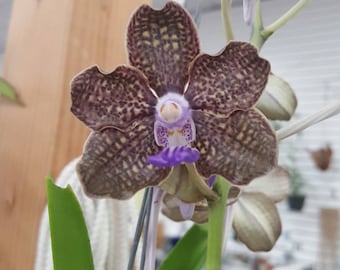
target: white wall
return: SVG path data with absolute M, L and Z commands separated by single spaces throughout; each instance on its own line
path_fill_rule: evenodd
M 288 81 L 296 92 L 299 102 L 296 118 L 300 118 L 316 111 L 328 103 L 340 98 L 340 0 L 326 0 L 322 1 L 312 0 L 301 13 L 271 37 L 260 52 L 262 56 L 270 60 L 273 72 Z M 284 235 L 301 245 L 295 253 L 299 259 L 317 261 L 319 234 L 319 224 L 318 217 L 319 209 L 323 206 L 340 208 L 340 115 L 304 131 L 299 137 L 287 139 L 281 143 L 281 161 L 284 162 L 287 152 L 287 145 L 296 141 L 298 165 L 307 183 L 305 190 L 307 194 L 307 202 L 301 215 L 286 210 L 286 203 L 279 205 L 283 222 Z M 219 11 L 202 14 L 199 30 L 201 39 L 202 50 L 209 53 L 215 53 L 225 46 Z M 334 152 L 332 165 L 328 171 L 322 172 L 316 169 L 306 149 L 315 149 L 327 143 L 331 144 Z M 268 24 L 274 21 L 284 11 L 290 8 L 298 0 L 273 1 L 262 1 L 264 22 Z M 242 7 L 235 7 L 233 11 L 234 25 L 236 39 L 248 41 L 250 28 L 245 27 L 242 18 Z M 279 244 L 274 250 L 278 252 L 282 249 L 282 245 L 285 240 L 281 240 Z

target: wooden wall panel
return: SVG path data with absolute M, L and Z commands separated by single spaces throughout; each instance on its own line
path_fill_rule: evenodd
M 98 64 L 105 70 L 111 71 L 115 66 L 126 62 L 125 43 L 126 25 L 131 14 L 140 4 L 150 1 L 134 0 L 130 1 L 120 0 L 61 0 L 57 1 L 39 0 L 15 0 L 13 7 L 4 65 L 4 78 L 15 86 L 26 106 L 20 107 L 0 102 L 0 269 L 12 270 L 33 269 L 36 246 L 37 233 L 41 212 L 45 203 L 45 177 L 50 170 L 56 176 L 63 166 L 74 157 L 80 155 L 83 143 L 89 131 L 70 114 L 69 82 L 73 76 L 89 65 Z

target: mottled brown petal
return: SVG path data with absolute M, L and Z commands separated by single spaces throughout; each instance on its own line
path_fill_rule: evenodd
M 162 10 L 155 10 L 146 5 L 141 6 L 133 16 L 128 27 L 128 34 L 127 47 L 131 64 L 141 70 L 147 77 L 151 86 L 157 93 L 160 97 L 169 91 L 183 93 L 188 77 L 188 69 L 190 62 L 199 54 L 199 43 L 195 27 L 189 15 L 177 4 L 173 2 L 168 2 Z
M 270 65 L 268 61 L 259 57 L 256 48 L 250 44 L 245 42 L 231 42 L 218 56 L 203 55 L 199 56 L 193 63 L 190 69 L 189 76 L 189 84 L 185 96 L 193 109 L 201 110 L 213 113 L 217 115 L 227 116 L 237 109 L 246 110 L 252 107 L 257 101 L 261 95 L 266 84 L 270 70 Z
M 215 174 L 223 176 L 233 184 L 238 185 L 247 184 L 253 179 L 271 170 L 277 163 L 277 141 L 276 136 L 270 125 L 260 113 L 255 109 L 247 111 L 237 111 L 232 114 L 227 119 L 218 117 L 209 113 L 198 111 L 193 111 L 193 117 L 196 127 L 196 141 L 192 143 L 192 146 L 197 148 L 201 152 L 201 157 L 196 163 L 196 167 L 198 171 L 204 178 Z
M 77 166 L 78 173 L 88 195 L 111 197 L 117 199 L 128 199 L 137 191 L 147 186 L 153 186 L 158 184 L 169 175 L 171 168 L 158 168 L 146 163 L 147 156 L 157 153 L 161 149 L 154 143 L 153 130 L 153 116 L 143 120 L 143 122 L 133 129 L 126 132 L 122 132 L 116 129 L 110 128 L 100 131 L 92 133 L 87 142 L 82 157 Z
M 71 111 L 82 121 L 89 127 L 96 131 L 108 127 L 115 127 L 119 129 L 125 129 L 134 123 L 136 124 L 143 118 L 154 114 L 154 106 L 157 100 L 150 90 L 147 80 L 141 72 L 132 67 L 120 66 L 112 72 L 108 74 L 103 74 L 96 65 L 78 74 L 73 80 L 71 86 L 71 92 L 72 102 Z

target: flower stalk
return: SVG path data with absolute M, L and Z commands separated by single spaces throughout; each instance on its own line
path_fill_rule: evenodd
M 220 270 L 221 268 L 224 233 L 225 221 L 225 210 L 229 192 L 230 187 L 227 181 L 226 181 L 221 177 L 217 176 L 216 181 L 213 187 L 213 190 L 218 193 L 220 197 L 218 201 L 209 201 L 208 218 L 208 236 L 207 251 L 206 270 Z
M 150 214 L 148 222 L 146 229 L 145 240 L 146 246 L 143 250 L 143 252 L 146 256 L 145 265 L 142 259 L 141 270 L 146 269 L 154 270 L 156 261 L 156 250 L 157 228 L 158 220 L 160 209 L 161 203 L 161 199 L 163 192 L 160 188 L 153 187 L 151 207 L 150 208 Z
M 152 250 L 148 250 L 148 249 L 150 246 L 149 238 L 153 236 L 150 236 L 150 222 L 152 210 L 153 198 L 153 192 L 154 192 L 153 188 L 148 188 L 150 193 L 148 197 L 149 197 L 148 203 L 146 207 L 146 218 L 144 226 L 144 232 L 145 230 L 141 257 L 140 270 L 144 270 L 144 265 L 148 263 L 150 259 L 150 256 L 152 256 Z M 145 255 L 148 253 L 150 253 L 150 255 Z
M 138 219 L 134 237 L 132 246 L 129 259 L 128 266 L 127 270 L 132 270 L 134 267 L 134 263 L 138 247 L 142 232 L 143 228 L 143 226 L 146 214 L 146 210 L 147 202 L 149 195 L 148 195 L 150 190 L 148 189 L 146 189 L 144 193 L 143 201 L 142 202 L 139 217 Z
M 310 0 L 301 0 L 292 7 L 278 19 L 274 22 L 268 26 L 264 28 L 263 25 L 261 11 L 261 1 L 257 0 L 255 6 L 255 14 L 253 24 L 252 35 L 250 40 L 253 45 L 257 47 L 258 50 L 260 50 L 266 41 L 273 33 L 279 29 L 295 16 Z
M 233 204 L 232 204 L 225 207 L 224 227 L 223 243 L 222 252 L 227 246 L 227 241 L 229 237 L 229 233 L 230 233 L 232 229 L 232 225 L 234 214 L 234 208 Z
M 283 26 L 284 25 L 298 13 L 309 1 L 310 0 L 300 0 L 284 14 L 278 19 L 274 22 L 265 28 L 262 32 L 262 36 L 266 39 L 277 30 Z
M 338 101 L 334 103 L 327 106 L 326 106 L 319 111 L 313 114 L 295 122 L 277 131 L 277 136 L 278 140 L 282 140 L 299 132 L 300 132 L 305 129 L 322 121 L 334 116 L 340 113 L 340 101 Z
M 250 41 L 258 50 L 260 50 L 265 41 L 265 40 L 262 34 L 263 26 L 262 16 L 261 11 L 261 2 L 260 0 L 256 0 L 255 5 L 255 9 L 254 20 L 252 24 L 252 33 Z
M 232 40 L 234 40 L 234 35 L 232 26 L 231 13 L 231 0 L 221 0 L 221 13 L 223 25 L 225 33 L 225 36 L 227 43 Z

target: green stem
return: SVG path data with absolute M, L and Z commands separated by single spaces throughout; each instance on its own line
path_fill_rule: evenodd
M 262 32 L 263 37 L 266 39 L 277 30 L 280 28 L 296 15 L 309 1 L 310 0 L 301 0 L 298 2 L 290 9 L 283 15 L 278 19 L 270 25 L 265 28 Z
M 264 28 L 263 25 L 261 11 L 261 0 L 256 0 L 255 15 L 252 31 L 252 34 L 250 42 L 259 50 L 260 50 L 267 39 L 277 30 L 285 24 L 297 14 L 310 0 L 301 0 L 298 2 L 290 9 L 272 24 Z
M 260 50 L 265 41 L 265 39 L 262 34 L 263 26 L 261 10 L 261 2 L 262 1 L 258 0 L 256 1 L 255 12 L 255 13 L 252 26 L 252 35 L 250 41 L 258 50 Z
M 216 201 L 209 201 L 208 218 L 208 234 L 207 251 L 206 270 L 221 270 L 222 255 L 222 251 L 224 235 L 225 217 L 225 209 L 228 197 L 230 187 L 227 181 L 221 177 L 217 176 L 213 189 L 220 195 L 220 199 Z
M 222 19 L 225 35 L 226 41 L 228 42 L 232 40 L 234 40 L 234 36 L 232 27 L 231 14 L 231 0 L 221 0 L 221 13 Z
M 277 136 L 278 140 L 282 140 L 299 132 L 303 131 L 303 130 L 320 122 L 336 115 L 340 114 L 340 101 L 337 101 L 337 102 L 327 105 L 317 112 L 313 114 L 301 119 L 294 122 L 277 131 Z

